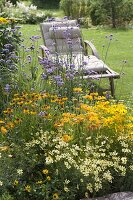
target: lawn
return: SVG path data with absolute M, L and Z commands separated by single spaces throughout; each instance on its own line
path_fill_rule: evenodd
M 111 34 L 113 35 L 113 39 L 109 48 L 109 50 L 107 54 L 106 63 L 113 69 L 121 74 L 121 78 L 116 80 L 115 81 L 116 93 L 116 97 L 119 99 L 128 99 L 128 98 L 132 99 L 133 93 L 132 81 L 133 77 L 133 69 L 132 65 L 133 61 L 133 41 L 132 39 L 133 31 L 132 29 L 126 30 L 116 29 L 96 28 L 91 28 L 87 29 L 83 28 L 82 31 L 84 39 L 86 39 L 93 42 L 97 49 L 101 58 L 101 59 L 105 60 L 105 55 L 107 51 L 109 41 L 107 37 Z M 22 25 L 21 31 L 25 40 L 26 44 L 30 43 L 29 37 L 33 35 L 41 35 L 39 24 L 37 25 Z M 42 40 L 40 40 L 40 44 L 44 44 Z M 126 61 L 126 63 L 124 62 L 122 61 Z

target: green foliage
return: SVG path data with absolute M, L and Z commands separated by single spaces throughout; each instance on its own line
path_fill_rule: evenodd
M 5 106 L 8 101 L 10 91 L 13 86 L 14 88 L 14 83 L 13 78 L 15 73 L 17 69 L 16 67 L 17 59 L 17 54 L 18 46 L 20 43 L 21 42 L 19 29 L 20 28 L 15 25 L 15 21 L 12 19 L 8 20 L 4 18 L 0 18 L 0 94 L 1 92 L 0 101 L 0 110 Z
M 64 11 L 65 15 L 73 18 L 78 18 L 87 16 L 89 13 L 89 9 L 90 1 L 88 0 L 78 0 L 80 1 L 74 0 L 61 0 L 60 3 L 60 8 Z
M 6 192 L 0 197 L 0 200 L 14 200 L 14 199 L 11 195 Z
M 3 17 L 12 18 L 10 17 L 14 16 L 14 18 L 18 18 L 16 19 L 20 21 L 20 23 L 25 23 L 34 24 L 39 23 L 43 21 L 48 17 L 51 17 L 52 15 L 53 14 L 49 11 L 44 11 L 46 12 L 40 11 L 37 10 L 37 6 L 31 5 L 33 4 L 27 5 L 26 6 L 25 2 L 18 2 L 16 3 L 18 4 L 14 5 L 10 2 L 6 2 L 1 14 Z
M 80 1 L 72 0 L 61 0 L 60 3 L 60 8 L 64 11 L 65 15 L 70 17 L 75 18 L 90 17 L 93 25 L 103 25 L 105 24 L 110 25 L 114 28 L 121 26 L 125 26 L 129 24 L 133 18 L 133 1 L 131 0 L 109 0 L 111 1 L 105 0 L 78 0 Z
M 18 0 L 11 0 L 9 1 L 13 4 L 15 4 L 20 1 Z
M 119 26 L 124 26 L 130 22 L 133 18 L 133 1 L 131 0 L 109 0 L 111 1 L 105 0 L 91 0 L 91 7 L 90 16 L 92 20 L 93 25 L 106 24 L 111 24 L 113 28 L 115 28 Z
M 32 3 L 38 7 L 39 8 L 48 9 L 52 8 L 51 9 L 59 8 L 59 4 L 60 0 L 53 0 L 55 1 L 51 0 L 32 0 Z

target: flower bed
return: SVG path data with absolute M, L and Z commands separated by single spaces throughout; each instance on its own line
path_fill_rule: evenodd
M 129 184 L 128 178 L 133 176 L 133 170 L 132 149 L 133 117 L 131 109 L 126 107 L 123 103 L 117 103 L 113 101 L 107 101 L 105 97 L 100 97 L 95 93 L 83 97 L 80 93 L 77 99 L 75 98 L 70 107 L 70 101 L 66 98 L 61 98 L 45 93 L 34 93 L 24 93 L 21 95 L 16 94 L 10 103 L 10 107 L 3 111 L 4 118 L 0 120 L 1 126 L 1 132 L 5 147 L 1 147 L 1 151 L 2 166 L 4 175 L 2 178 L 3 188 L 8 186 L 8 191 L 17 198 L 19 195 L 19 199 L 28 199 L 33 198 L 44 199 L 78 199 L 96 194 L 102 194 L 116 190 L 120 190 L 122 186 L 126 188 L 124 180 Z M 5 171 L 6 162 L 10 163 L 10 169 Z M 114 188 L 112 191 L 112 185 Z
M 66 76 L 66 71 L 61 69 L 60 62 L 53 66 L 47 59 L 41 60 L 40 64 L 37 62 L 39 54 L 35 51 L 36 47 L 36 41 L 40 38 L 37 36 L 31 36 L 30 41 L 34 43 L 28 48 L 21 44 L 21 52 L 17 51 L 19 55 L 16 65 L 18 69 L 15 73 L 15 77 L 11 83 L 16 86 L 9 91 L 11 84 L 6 85 L 6 91 L 13 97 L 7 100 L 7 104 L 1 113 L 0 120 L 0 137 L 1 141 L 0 150 L 0 195 L 4 198 L 10 199 L 29 200 L 27 199 L 48 200 L 56 199 L 65 200 L 77 200 L 89 197 L 99 196 L 115 192 L 128 190 L 133 191 L 133 108 L 130 102 L 116 101 L 111 98 L 108 92 L 101 96 L 96 92 L 91 92 L 91 85 L 83 80 L 79 83 L 76 76 Z M 2 25 L 6 26 L 7 20 L 1 19 L 6 21 Z M 51 73 L 47 70 L 55 68 Z M 69 62 L 68 69 L 71 64 Z M 60 67 L 58 71 L 57 65 Z M 70 72 L 69 75 L 74 75 Z

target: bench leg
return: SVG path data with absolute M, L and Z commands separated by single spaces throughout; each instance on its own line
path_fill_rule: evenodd
M 111 94 L 114 99 L 115 97 L 115 92 L 114 83 L 114 79 L 112 77 L 110 78 L 109 79 L 111 91 Z

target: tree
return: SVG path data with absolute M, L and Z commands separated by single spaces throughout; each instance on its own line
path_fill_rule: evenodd
M 91 9 L 90 14 L 92 21 L 93 24 L 95 25 L 102 24 L 111 23 L 113 28 L 115 28 L 118 26 L 120 26 L 125 25 L 125 24 L 130 22 L 133 18 L 133 0 L 91 0 Z

